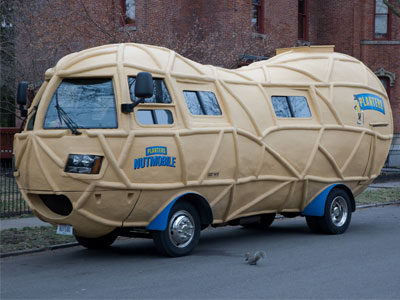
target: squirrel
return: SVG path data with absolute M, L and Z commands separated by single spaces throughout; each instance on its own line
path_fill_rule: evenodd
M 265 252 L 260 250 L 261 251 L 256 251 L 254 255 L 251 255 L 251 254 L 247 252 L 245 255 L 245 260 L 248 264 L 252 265 L 256 265 L 258 261 L 266 257 L 266 253 Z

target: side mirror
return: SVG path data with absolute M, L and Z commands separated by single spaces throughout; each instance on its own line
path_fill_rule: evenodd
M 26 105 L 27 101 L 27 93 L 28 83 L 23 81 L 24 82 L 19 82 L 17 92 L 17 104 L 22 105 Z
M 138 98 L 151 98 L 153 95 L 153 88 L 154 90 L 153 83 L 153 79 L 151 74 L 147 72 L 139 72 L 136 78 L 135 89 L 135 96 Z
M 17 92 L 17 103 L 19 106 L 20 113 L 21 117 L 27 117 L 27 111 L 24 107 L 25 104 L 26 106 L 27 100 L 27 93 L 28 83 L 26 82 L 19 82 Z
M 144 103 L 146 97 L 147 98 L 151 98 L 153 95 L 154 88 L 153 83 L 153 79 L 151 74 L 147 72 L 141 72 L 137 74 L 135 85 L 135 97 L 140 98 L 133 103 L 128 103 L 130 104 L 125 103 L 121 104 L 121 111 L 124 113 L 128 113 L 133 112 L 134 108 L 135 107 L 140 103 Z

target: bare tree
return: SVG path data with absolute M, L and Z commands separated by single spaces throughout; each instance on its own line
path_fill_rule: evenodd
M 143 22 L 149 22 L 143 19 L 138 31 L 129 26 L 121 25 L 122 16 L 121 1 L 117 0 L 71 0 L 67 1 L 57 0 L 1 0 L 2 7 L 6 4 L 12 7 L 11 17 L 16 16 L 13 26 L 15 34 L 12 38 L 5 39 L 5 43 L 11 43 L 9 49 L 2 46 L 2 53 L 7 51 L 9 65 L 13 65 L 14 77 L 6 86 L 12 91 L 12 104 L 14 101 L 15 81 L 25 80 L 29 82 L 32 89 L 36 90 L 42 83 L 46 69 L 55 65 L 60 58 L 67 54 L 88 48 L 112 43 L 131 42 L 143 43 L 167 47 L 188 58 L 204 64 L 210 64 L 227 67 L 237 66 L 241 55 L 249 53 L 260 56 L 267 56 L 273 51 L 268 39 L 252 38 L 250 24 L 248 28 L 241 28 L 223 33 L 212 30 L 205 21 L 193 15 L 190 21 L 190 27 L 183 31 L 166 17 L 164 22 L 152 22 L 151 27 L 147 27 Z M 232 46 L 227 49 L 226 44 L 227 39 Z M 17 52 L 13 45 L 18 45 Z
M 399 17 L 400 17 L 400 0 L 383 0 L 384 4 L 386 4 L 393 12 L 393 13 Z

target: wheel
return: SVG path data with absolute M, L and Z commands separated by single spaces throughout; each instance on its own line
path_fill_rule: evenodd
M 75 235 L 75 239 L 83 246 L 89 249 L 103 249 L 108 247 L 116 240 L 117 236 L 117 235 L 114 231 L 106 235 L 96 238 L 90 238 L 82 237 Z
M 245 228 L 249 228 L 256 229 L 256 228 L 261 229 L 265 229 L 269 227 L 272 224 L 275 219 L 276 213 L 272 213 L 268 214 L 264 214 L 260 216 L 260 220 L 257 222 L 245 224 L 243 224 L 241 225 Z
M 337 234 L 341 234 L 345 232 L 349 225 L 351 220 L 351 207 L 350 198 L 347 192 L 341 189 L 337 188 L 330 192 L 326 201 L 324 215 L 325 216 L 319 217 L 306 216 L 306 220 L 309 227 L 313 232 L 320 233 Z
M 201 224 L 199 215 L 197 211 L 190 203 L 183 202 L 179 202 L 174 205 L 170 211 L 166 230 L 162 231 L 152 231 L 153 239 L 157 249 L 162 255 L 173 257 L 183 256 L 189 254 L 195 247 L 198 243 L 200 235 Z

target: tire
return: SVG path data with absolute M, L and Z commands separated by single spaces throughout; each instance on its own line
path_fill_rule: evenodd
M 345 232 L 350 224 L 352 211 L 351 210 L 351 205 L 350 198 L 347 192 L 340 188 L 336 188 L 330 192 L 326 201 L 324 213 L 324 216 L 320 217 L 306 216 L 306 220 L 308 225 L 312 232 L 318 233 L 335 234 L 341 234 Z
M 112 245 L 112 244 L 116 239 L 118 235 L 117 235 L 114 231 L 106 235 L 96 238 L 88 238 L 82 237 L 75 235 L 75 239 L 79 242 L 79 244 L 89 249 L 103 249 L 108 247 Z
M 275 219 L 276 213 L 272 213 L 268 214 L 265 214 L 260 216 L 260 220 L 259 221 L 254 223 L 243 224 L 241 225 L 245 228 L 254 229 L 266 229 L 272 224 Z
M 172 208 L 169 214 L 167 225 L 167 229 L 163 231 L 153 231 L 152 234 L 155 245 L 159 252 L 165 256 L 174 257 L 184 256 L 192 252 L 198 243 L 200 236 L 201 225 L 200 222 L 200 217 L 197 211 L 190 203 L 184 202 L 177 202 Z

